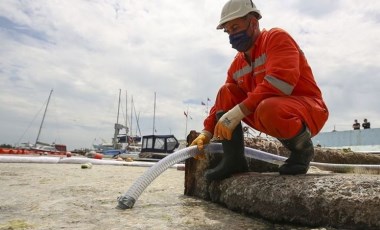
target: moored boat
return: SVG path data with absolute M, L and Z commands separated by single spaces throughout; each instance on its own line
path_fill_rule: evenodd
M 149 161 L 158 161 L 163 158 L 174 152 L 179 147 L 179 143 L 175 136 L 173 135 L 146 135 L 148 136 L 143 136 L 142 141 L 141 152 L 137 155 L 139 156 L 138 160 Z

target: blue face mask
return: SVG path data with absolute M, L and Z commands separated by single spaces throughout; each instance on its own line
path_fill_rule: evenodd
M 232 49 L 233 48 L 240 52 L 244 52 L 248 50 L 251 47 L 252 43 L 252 37 L 247 34 L 247 31 L 248 29 L 245 30 L 234 34 L 232 34 L 229 36 L 230 44 L 232 45 Z

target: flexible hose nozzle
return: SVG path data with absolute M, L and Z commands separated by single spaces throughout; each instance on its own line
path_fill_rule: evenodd
M 135 203 L 136 201 L 133 197 L 127 196 L 126 195 L 118 197 L 118 206 L 117 204 L 116 208 L 124 210 L 127 209 L 131 209 Z

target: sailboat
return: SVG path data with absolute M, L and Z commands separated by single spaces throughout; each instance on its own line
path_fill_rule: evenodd
M 40 124 L 38 134 L 35 143 L 29 147 L 29 149 L 41 154 L 41 153 L 58 154 L 66 154 L 67 152 L 67 146 L 63 144 L 55 144 L 57 143 L 50 144 L 40 141 L 40 137 L 41 133 L 44 123 L 48 108 L 53 90 L 54 89 L 51 89 L 45 108 L 41 123 Z
M 132 134 L 132 130 L 128 128 L 128 124 L 127 118 L 125 125 L 119 123 L 119 119 L 121 100 L 121 89 L 119 89 L 119 97 L 116 123 L 114 125 L 114 134 L 112 139 L 112 143 L 108 143 L 103 142 L 102 144 L 93 144 L 93 147 L 104 155 L 113 156 L 111 157 L 119 156 L 122 154 L 131 154 L 131 152 L 139 152 L 140 148 L 138 144 L 141 140 L 141 137 L 136 135 L 135 136 L 129 135 L 130 131 Z M 132 116 L 134 107 L 133 103 L 133 99 L 132 97 L 131 121 L 130 125 L 132 129 Z M 127 107 L 128 99 L 126 94 L 126 116 L 128 113 L 128 105 Z M 121 134 L 121 130 L 125 130 L 125 134 Z
M 118 144 L 123 144 L 127 145 L 126 147 L 134 146 L 138 144 L 141 140 L 141 133 L 138 120 L 139 118 L 136 113 L 136 108 L 135 110 L 134 104 L 133 97 L 131 97 L 131 110 L 130 123 L 128 128 L 128 121 L 127 117 L 128 113 L 128 100 L 127 91 L 126 93 L 126 122 L 125 126 L 122 125 L 118 123 L 119 116 L 119 107 L 118 109 L 117 121 L 115 124 L 115 131 L 113 141 L 114 147 Z M 135 135 L 132 134 L 133 118 L 133 113 L 135 113 L 136 121 L 137 126 Z M 120 130 L 122 129 L 125 128 L 125 134 L 120 134 Z M 120 91 L 119 93 L 119 106 L 120 108 Z M 136 134 L 138 130 L 140 135 L 140 136 Z

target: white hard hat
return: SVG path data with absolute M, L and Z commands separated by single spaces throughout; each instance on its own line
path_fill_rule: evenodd
M 256 7 L 252 0 L 229 0 L 224 6 L 221 13 L 221 18 L 219 23 L 217 27 L 217 29 L 221 29 L 223 28 L 223 24 L 234 19 L 246 16 L 248 13 L 253 12 L 257 13 L 259 17 L 258 19 L 259 19 L 263 18 L 260 12 Z

